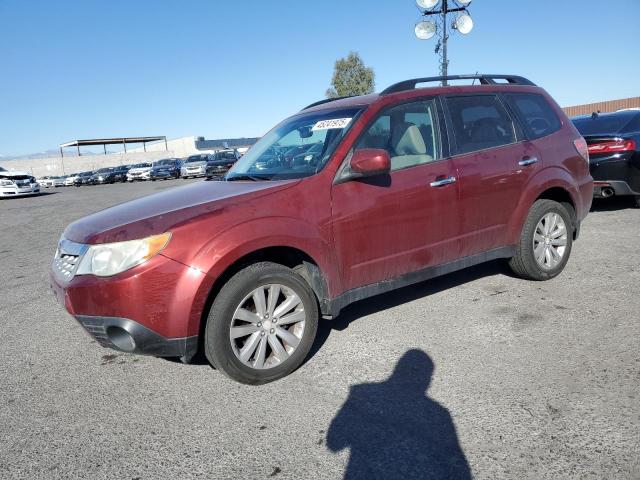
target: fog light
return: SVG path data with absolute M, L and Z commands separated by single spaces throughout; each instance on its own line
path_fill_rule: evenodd
M 123 351 L 128 352 L 132 352 L 135 350 L 136 346 L 135 342 L 131 334 L 122 328 L 113 326 L 107 328 L 107 334 L 110 340 L 114 346 Z

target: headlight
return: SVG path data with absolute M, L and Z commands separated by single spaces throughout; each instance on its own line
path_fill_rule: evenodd
M 0 186 L 12 186 L 15 184 L 10 180 L 0 180 Z
M 162 234 L 149 237 L 144 239 L 114 243 L 107 244 L 91 245 L 83 257 L 77 271 L 77 275 L 90 274 L 102 277 L 112 276 L 125 271 L 145 262 L 161 252 L 167 245 L 171 237 L 171 233 L 167 232 Z

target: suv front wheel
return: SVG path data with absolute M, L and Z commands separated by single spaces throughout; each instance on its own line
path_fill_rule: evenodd
M 279 379 L 291 373 L 302 364 L 309 352 L 316 334 L 319 315 L 318 305 L 315 295 L 305 280 L 291 269 L 275 263 L 261 262 L 249 266 L 235 274 L 223 287 L 217 296 L 210 311 L 205 332 L 205 354 L 213 365 L 234 380 L 248 384 L 262 384 Z
M 563 270 L 570 256 L 573 239 L 573 228 L 570 214 L 562 204 L 551 200 L 543 199 L 536 201 L 531 208 L 523 228 L 515 256 L 510 260 L 509 264 L 513 272 L 520 277 L 533 280 L 547 280 L 555 277 Z

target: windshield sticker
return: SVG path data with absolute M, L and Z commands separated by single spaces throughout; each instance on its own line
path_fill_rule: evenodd
M 353 118 L 342 118 L 338 119 L 334 119 L 319 121 L 312 127 L 312 131 L 334 129 L 342 129 L 346 127 L 350 122 Z

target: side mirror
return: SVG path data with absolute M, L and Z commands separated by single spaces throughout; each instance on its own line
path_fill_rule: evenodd
M 359 178 L 385 174 L 389 174 L 391 167 L 391 162 L 389 154 L 386 150 L 380 149 L 361 149 L 355 151 L 350 161 L 350 168 L 354 178 Z

